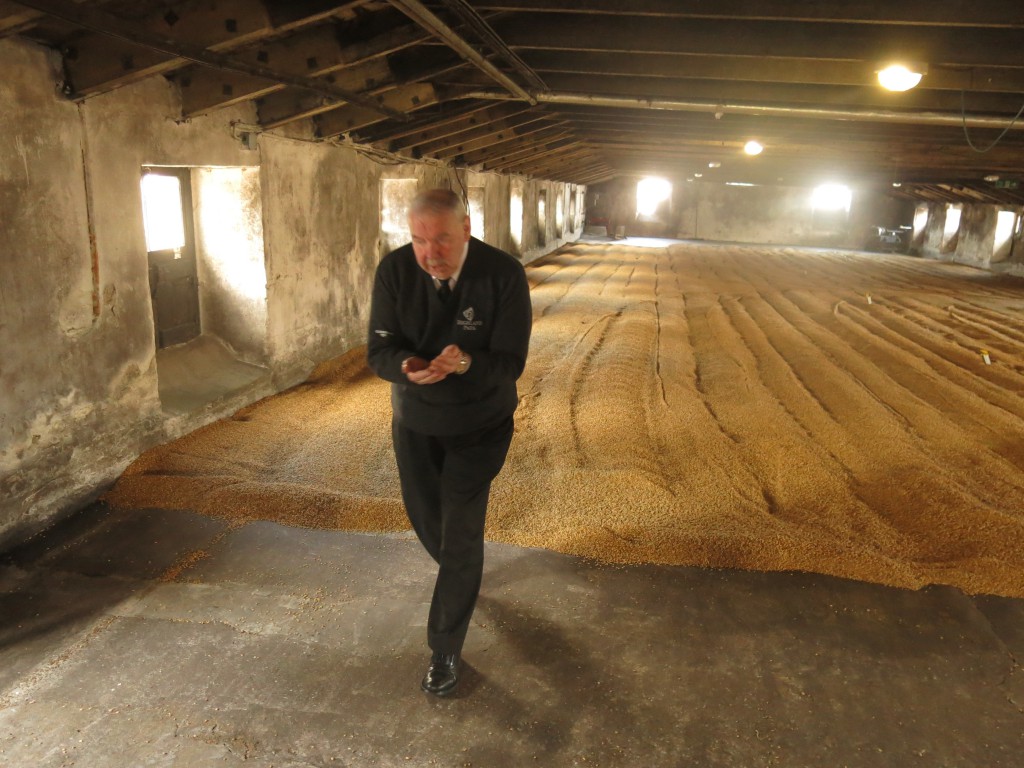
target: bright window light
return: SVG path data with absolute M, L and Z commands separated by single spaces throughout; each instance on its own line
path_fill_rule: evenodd
M 470 187 L 468 191 L 471 234 L 480 240 L 485 240 L 485 213 L 484 209 L 485 191 L 483 187 Z
M 927 206 L 919 206 L 915 211 L 913 222 L 913 237 L 915 241 L 919 238 L 923 236 L 928 220 L 929 214 L 929 210 Z
M 959 229 L 962 211 L 960 207 L 947 206 L 944 233 L 947 240 L 957 233 Z
M 744 152 L 749 155 L 754 156 L 761 154 L 764 148 L 762 144 L 755 140 L 749 140 L 744 147 Z
M 387 235 L 394 236 L 390 239 L 394 242 L 409 240 L 410 234 L 407 212 L 410 204 L 416 193 L 418 184 L 416 179 L 400 179 L 382 179 L 380 188 L 381 204 L 381 231 Z
M 878 71 L 878 81 L 887 90 L 900 92 L 910 90 L 919 84 L 923 76 L 921 72 L 913 71 L 903 64 L 895 64 Z
M 655 177 L 648 177 L 639 182 L 637 188 L 637 215 L 650 216 L 655 214 L 659 205 L 670 197 L 672 188 L 670 182 L 664 179 Z
M 848 186 L 837 184 L 825 184 L 818 187 L 813 191 L 811 203 L 814 210 L 829 211 L 849 211 L 852 200 L 852 192 Z
M 993 259 L 1001 260 L 1009 256 L 1012 249 L 1012 242 L 1018 219 L 1018 214 L 1011 210 L 1000 210 L 997 215 L 993 253 Z
M 178 177 L 149 173 L 142 176 L 141 185 L 144 225 L 147 248 L 148 252 L 178 249 L 185 245 L 185 236 L 180 183 Z
M 523 206 L 522 191 L 519 189 L 512 189 L 510 200 L 510 226 L 512 239 L 517 247 L 521 247 L 522 243 L 523 229 Z

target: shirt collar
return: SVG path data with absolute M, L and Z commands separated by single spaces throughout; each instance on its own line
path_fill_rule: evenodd
M 469 244 L 469 240 L 467 240 L 464 246 L 462 254 L 460 258 L 459 265 L 448 280 L 450 286 L 454 289 L 463 268 L 468 252 Z M 440 284 L 440 280 L 436 277 L 432 276 L 436 288 Z

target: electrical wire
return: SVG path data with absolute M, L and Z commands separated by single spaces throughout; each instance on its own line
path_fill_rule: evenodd
M 463 203 L 466 207 L 467 210 L 469 210 L 469 206 L 468 191 L 463 181 L 456 168 L 452 168 L 456 179 L 457 180 L 462 191 L 462 197 Z
M 969 133 L 966 120 L 965 91 L 961 89 L 961 112 L 963 131 L 967 142 L 971 149 L 980 154 L 984 154 L 991 150 L 1000 142 L 1021 116 L 1024 112 L 1024 103 L 1021 107 L 1011 121 L 988 147 L 980 149 L 974 145 Z

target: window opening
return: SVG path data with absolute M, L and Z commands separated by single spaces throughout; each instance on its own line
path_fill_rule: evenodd
M 942 244 L 942 250 L 946 252 L 954 250 L 957 245 L 962 213 L 962 209 L 960 205 L 947 204 Z
M 546 212 L 546 190 L 541 190 L 538 192 L 537 205 L 537 217 L 538 239 L 538 244 L 542 246 L 546 243 L 547 238 Z
M 408 209 L 417 192 L 418 183 L 416 179 L 399 178 L 401 179 L 382 179 L 380 190 L 381 230 L 381 246 L 384 254 L 408 242 L 411 238 L 408 222 Z
M 198 279 L 192 209 L 190 174 L 188 168 L 144 168 L 141 184 L 144 225 L 146 238 L 151 298 L 153 306 L 155 343 L 158 349 L 187 342 L 201 333 Z
M 1011 210 L 1000 210 L 997 214 L 992 261 L 1002 261 L 1011 255 L 1015 232 L 1017 228 L 1018 214 Z
M 486 223 L 484 206 L 485 192 L 484 187 L 470 187 L 468 191 L 469 213 L 470 217 L 471 235 L 479 239 L 485 240 L 485 229 Z
M 510 231 L 511 237 L 517 249 L 521 249 L 522 245 L 523 229 L 523 193 L 521 184 L 514 181 L 511 189 L 509 209 L 510 215 Z
M 662 203 L 669 199 L 672 191 L 672 184 L 665 179 L 656 177 L 649 177 L 641 180 L 637 185 L 637 208 L 636 213 L 638 217 L 654 217 Z

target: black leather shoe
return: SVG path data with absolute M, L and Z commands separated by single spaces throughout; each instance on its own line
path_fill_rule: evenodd
M 441 697 L 446 696 L 453 692 L 458 682 L 458 675 L 459 655 L 434 652 L 427 672 L 421 683 L 422 691 Z

